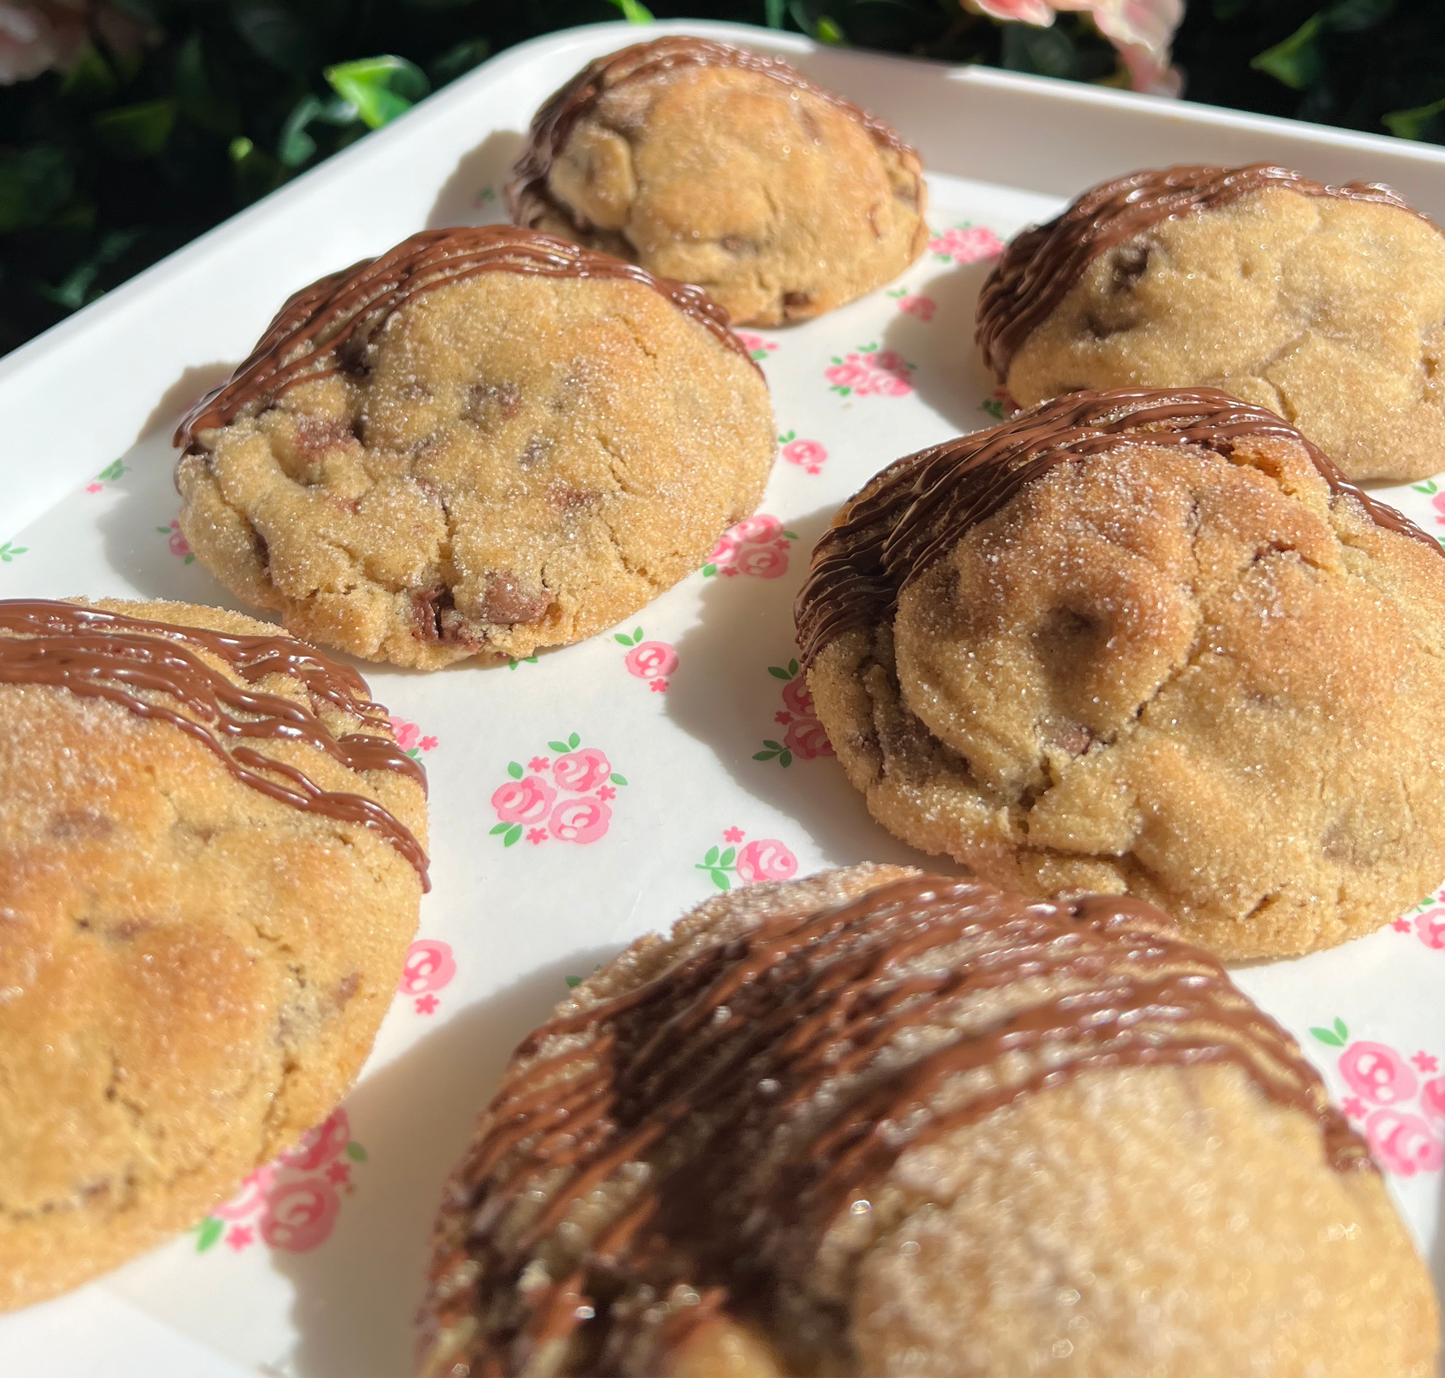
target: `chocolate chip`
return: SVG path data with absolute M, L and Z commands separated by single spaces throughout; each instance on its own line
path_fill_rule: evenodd
M 108 816 L 89 810 L 67 812 L 56 816 L 50 824 L 49 832 L 52 837 L 66 841 L 105 838 L 114 831 L 114 821 Z
M 355 377 L 365 377 L 370 374 L 371 370 L 368 360 L 368 348 L 369 340 L 359 332 L 349 336 L 336 347 L 334 356 L 343 373 Z
M 552 438 L 541 435 L 534 435 L 528 439 L 518 457 L 518 466 L 523 469 L 535 467 L 546 459 L 554 444 Z
M 807 293 L 791 291 L 783 294 L 783 303 L 785 307 L 807 307 L 810 303 L 810 297 Z
M 355 438 L 354 423 L 350 418 L 338 417 L 318 417 L 301 414 L 296 417 L 294 446 L 299 456 L 304 460 L 309 461 Z
M 451 590 L 444 585 L 439 584 L 423 591 L 415 591 L 412 595 L 413 634 L 420 640 L 435 643 L 444 640 L 441 619 L 443 613 L 454 608 L 454 598 Z
M 550 594 L 540 585 L 530 584 L 511 570 L 502 570 L 495 573 L 479 607 L 479 614 L 484 621 L 500 625 L 511 625 L 535 623 L 545 616 L 552 603 Z
M 522 405 L 522 390 L 518 384 L 509 382 L 500 384 L 478 382 L 470 386 L 468 399 L 463 411 L 464 416 L 475 424 L 483 424 L 487 410 L 491 407 L 496 407 L 503 421 L 510 420 L 518 414 Z
M 1119 246 L 1111 255 L 1111 292 L 1131 291 L 1147 270 L 1151 254 L 1151 244 L 1136 238 Z
M 343 1008 L 356 993 L 360 985 L 360 972 L 352 971 L 338 983 L 333 992 L 333 1000 L 338 1009 Z

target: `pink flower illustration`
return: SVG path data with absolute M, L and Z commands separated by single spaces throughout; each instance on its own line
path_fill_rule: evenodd
M 556 796 L 556 792 L 549 783 L 537 776 L 529 776 L 519 780 L 511 780 L 499 787 L 492 796 L 491 802 L 501 822 L 524 824 L 540 822 L 545 817 Z
M 626 657 L 624 662 L 630 674 L 643 679 L 654 679 L 672 674 L 678 665 L 678 657 L 675 649 L 671 644 L 659 641 L 647 641 L 633 647 Z
M 188 564 L 194 561 L 195 557 L 184 535 L 181 531 L 178 519 L 172 519 L 168 526 L 155 528 L 158 532 L 168 537 L 168 548 L 171 554 L 181 559 Z
M 1363 1118 L 1367 1112 L 1367 1106 L 1357 1097 L 1351 1096 L 1344 1099 L 1340 1104 L 1347 1116 L 1357 1119 Z
M 769 514 L 758 514 L 736 524 L 722 535 L 714 547 L 702 571 L 705 577 L 715 575 L 730 576 L 747 575 L 764 578 L 775 578 L 787 571 L 789 544 L 797 538 L 796 534 L 785 529 L 779 519 Z
M 1372 1154 L 1383 1167 L 1402 1176 L 1413 1176 L 1417 1172 L 1434 1172 L 1445 1162 L 1445 1152 L 1440 1141 L 1434 1137 L 1425 1121 L 1418 1116 L 1391 1109 L 1378 1109 L 1371 1113 L 1365 1124 L 1366 1135 Z
M 725 841 L 734 844 L 741 842 L 745 834 L 743 830 L 736 827 L 732 827 L 724 831 L 723 836 Z
M 271 1247 L 294 1253 L 307 1252 L 324 1243 L 332 1231 L 340 1206 L 340 1201 L 335 1189 L 324 1176 L 314 1175 L 284 1182 L 269 1193 L 260 1223 L 261 1238 Z
M 926 296 L 907 295 L 898 300 L 899 311 L 912 315 L 925 322 L 931 321 L 936 311 L 936 301 Z
M 604 801 L 608 801 L 616 797 L 617 792 L 611 785 L 607 785 L 600 788 L 596 791 L 597 798 Z
M 545 828 L 541 827 L 535 827 L 528 830 L 527 835 L 528 842 L 535 846 L 540 844 L 546 841 L 548 834 Z
M 557 840 L 584 844 L 596 841 L 606 833 L 612 812 L 606 803 L 592 798 L 575 797 L 558 802 L 547 822 L 548 829 Z
M 1445 492 L 1441 492 L 1432 498 L 1432 505 L 1435 509 L 1437 514 L 1436 521 L 1440 524 L 1445 524 Z
M 529 763 L 529 768 L 534 772 L 541 772 L 546 770 L 550 763 L 550 758 L 542 756 L 538 756 L 531 759 Z
M 833 366 L 824 371 L 832 390 L 846 396 L 853 392 L 858 395 L 905 396 L 912 392 L 912 385 L 908 375 L 912 366 L 895 351 L 881 349 L 869 344 L 843 357 L 833 356 Z
M 413 757 L 419 757 L 422 753 L 432 751 L 439 744 L 435 736 L 423 736 L 419 726 L 392 714 L 388 720 L 399 747 Z
M 801 759 L 812 759 L 835 754 L 821 722 L 814 717 L 799 717 L 789 725 L 784 738 L 784 746 Z
M 1003 252 L 1004 244 L 994 232 L 983 226 L 962 225 L 949 228 L 929 240 L 928 249 L 940 258 L 952 260 L 956 264 L 968 264 L 998 257 Z
M 790 441 L 782 446 L 781 454 L 786 461 L 802 468 L 809 474 L 820 474 L 822 463 L 828 458 L 828 453 L 823 445 L 813 440 L 799 439 Z
M 436 996 L 431 994 L 426 994 L 417 998 L 414 1003 L 414 1008 L 418 1014 L 427 1015 L 433 1014 L 439 1006 L 439 1002 Z
M 593 747 L 570 752 L 556 760 L 553 765 L 553 778 L 562 789 L 581 793 L 590 792 L 608 780 L 612 768 L 605 754 Z
M 783 842 L 773 839 L 760 839 L 749 843 L 740 850 L 736 859 L 736 873 L 741 881 L 751 882 L 789 879 L 797 873 L 798 865 L 796 857 Z
M 351 1170 L 349 1164 L 339 1161 L 331 1163 L 327 1168 L 325 1174 L 329 1181 L 335 1185 L 346 1185 L 350 1183 Z
M 240 1220 L 250 1215 L 262 1206 L 275 1178 L 277 1170 L 275 1164 L 268 1164 L 256 1169 L 246 1177 L 237 1193 L 227 1201 L 213 1208 L 212 1214 L 226 1220 Z
M 808 687 L 806 677 L 800 673 L 786 684 L 782 691 L 782 700 L 788 710 L 799 716 L 812 716 L 814 712 L 814 704 L 812 695 Z
M 780 543 L 780 548 L 764 546 L 750 546 L 740 552 L 734 567 L 741 574 L 770 579 L 779 577 L 788 570 L 789 559 L 786 543 Z
M 1438 1076 L 1425 1083 L 1420 1096 L 1420 1106 L 1427 1119 L 1440 1126 L 1445 1126 L 1445 1076 Z
M 665 692 L 669 686 L 670 681 L 666 679 L 656 679 L 650 682 L 650 692 Z
M 767 354 L 776 350 L 777 346 L 776 342 L 768 340 L 754 332 L 735 330 L 733 333 L 748 351 L 754 360 L 763 360 Z
M 1426 946 L 1436 950 L 1445 949 L 1445 908 L 1434 908 L 1416 917 L 1415 922 L 1415 929 L 1419 938 Z M 1408 919 L 1406 922 L 1405 932 L 1409 929 Z
M 86 485 L 85 492 L 92 494 L 100 492 L 104 490 L 104 484 L 98 481 L 93 481 Z
M 1423 1073 L 1432 1073 L 1438 1069 L 1438 1058 L 1428 1054 L 1421 1050 L 1411 1057 L 1410 1062 Z
M 1410 1099 L 1418 1088 L 1418 1078 L 1401 1056 L 1384 1044 L 1368 1041 L 1358 1041 L 1351 1044 L 1340 1057 L 1339 1068 L 1342 1075 L 1354 1092 L 1379 1105 L 1392 1106 Z
M 439 940 L 423 939 L 413 942 L 407 952 L 403 970 L 397 989 L 402 994 L 412 996 L 443 989 L 456 975 L 457 966 L 450 945 Z
M 230 1228 L 225 1237 L 227 1245 L 238 1252 L 247 1247 L 253 1242 L 254 1234 L 251 1227 L 237 1225 Z
M 345 1109 L 337 1108 L 321 1125 L 309 1131 L 296 1147 L 280 1155 L 277 1163 L 304 1173 L 314 1170 L 338 1157 L 345 1149 L 350 1139 L 349 1121 Z

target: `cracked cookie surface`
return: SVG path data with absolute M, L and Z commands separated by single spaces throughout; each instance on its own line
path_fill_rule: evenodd
M 1434 783 L 1445 761 L 1445 565 L 1436 542 L 1320 469 L 1322 459 L 1283 421 L 1215 393 L 1138 391 L 1059 398 L 1002 426 L 898 462 L 851 502 L 819 545 L 798 612 L 815 706 L 842 764 L 879 822 L 924 851 L 951 855 L 988 880 L 1037 893 L 1082 889 L 1133 893 L 1165 907 L 1193 939 L 1231 959 L 1303 953 L 1374 930 L 1427 893 L 1445 873 L 1445 800 Z
M 1208 954 L 1180 940 L 1161 912 L 1131 899 L 1091 896 L 1053 905 L 903 868 L 863 865 L 792 882 L 752 884 L 698 906 L 666 935 L 647 935 L 579 985 L 517 1052 L 446 1192 L 436 1225 L 418 1368 L 422 1378 L 598 1375 L 757 1378 L 1234 1378 L 1246 1373 L 1335 1378 L 1427 1378 L 1438 1346 L 1434 1290 L 1366 1150 L 1288 1034 L 1254 1007 Z
M 175 603 L 24 604 L 0 601 L 0 1311 L 27 1304 L 79 1284 L 196 1222 L 246 1177 L 320 1123 L 352 1084 L 392 998 L 417 918 L 427 825 L 421 772 L 395 745 L 384 710 L 369 702 L 361 679 L 272 627 L 233 613 Z
M 980 298 L 980 338 L 1000 380 L 1023 406 L 1070 391 L 1119 387 L 1212 386 L 1281 414 L 1329 454 L 1349 478 L 1403 481 L 1445 470 L 1445 234 L 1387 190 L 1362 183 L 1328 188 L 1278 168 L 1178 168 L 1134 176 L 1093 189 L 1056 221 L 1021 235 L 1009 246 Z
M 515 221 L 617 254 L 660 274 L 701 285 L 740 323 L 772 325 L 819 315 L 893 279 L 922 252 L 928 233 L 923 217 L 926 197 L 918 154 L 887 126 L 849 102 L 810 83 L 788 64 L 727 45 L 692 38 L 663 38 L 595 61 L 549 100 L 533 122 L 530 144 L 513 171 L 509 194 Z
M 612 627 L 701 565 L 721 532 L 756 508 L 771 464 L 774 440 L 767 385 L 719 311 L 701 292 L 552 238 L 505 226 L 424 233 L 293 298 L 226 390 L 200 403 L 180 434 L 181 527 L 199 559 L 242 600 L 278 612 L 296 634 L 370 658 L 429 670 L 476 654 L 520 657 Z

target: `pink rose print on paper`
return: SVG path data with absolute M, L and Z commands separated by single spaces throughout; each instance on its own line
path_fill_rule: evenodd
M 168 537 L 168 547 L 171 554 L 182 559 L 185 564 L 191 564 L 195 558 L 187 541 L 180 528 L 178 519 L 173 519 L 168 526 L 156 527 L 157 532 Z
M 785 666 L 768 666 L 768 673 L 785 682 L 781 694 L 783 708 L 774 714 L 774 721 L 787 729 L 781 742 L 764 738 L 762 750 L 754 754 L 753 759 L 760 761 L 777 760 L 782 767 L 790 766 L 794 758 L 811 759 L 835 754 L 820 720 L 815 715 L 812 697 L 796 658 Z
M 614 641 L 631 648 L 623 663 L 631 675 L 650 682 L 652 692 L 665 692 L 669 686 L 669 676 L 675 671 L 679 660 L 675 647 L 668 642 L 643 640 L 643 629 L 639 626 L 631 633 L 614 633 Z
M 797 872 L 797 858 L 785 844 L 775 839 L 760 839 L 749 843 L 740 849 L 730 845 L 724 849 L 714 846 L 709 849 L 702 862 L 694 864 L 694 869 L 708 873 L 714 885 L 723 892 L 731 889 L 730 874 L 743 883 L 791 878 Z M 734 827 L 724 830 L 723 837 L 727 843 L 740 843 L 745 835 L 742 829 Z
M 831 390 L 843 395 L 902 397 L 910 394 L 913 389 L 908 374 L 915 367 L 895 351 L 881 349 L 876 343 L 862 346 L 844 356 L 832 356 L 832 366 L 824 371 Z
M 1425 946 L 1434 950 L 1445 950 L 1445 894 L 1433 893 L 1428 895 L 1411 910 L 1394 921 L 1391 926 L 1396 931 L 1408 934 L 1413 932 Z
M 929 240 L 928 249 L 937 259 L 963 265 L 995 258 L 1003 252 L 1004 244 L 994 232 L 987 228 L 966 222 L 946 229 Z
M 1353 1093 L 1341 1103 L 1345 1112 L 1363 1131 L 1373 1156 L 1382 1169 L 1406 1177 L 1438 1171 L 1445 1162 L 1445 1145 L 1438 1132 L 1445 1127 L 1445 1077 L 1437 1077 L 1423 1085 L 1410 1063 L 1424 1071 L 1434 1071 L 1439 1060 L 1422 1050 L 1408 1060 L 1392 1047 L 1376 1041 L 1351 1039 L 1345 1022 L 1337 1017 L 1329 1027 L 1311 1027 L 1310 1034 L 1324 1045 L 1342 1049 L 1338 1059 L 1338 1072 Z M 1418 1107 L 1409 1106 L 1418 1094 Z
M 1438 491 L 1432 500 L 1432 504 L 1437 514 L 1435 519 L 1438 524 L 1445 524 L 1445 493 L 1440 493 Z M 1434 485 L 1432 480 L 1431 487 L 1433 489 Z
M 232 1250 L 240 1253 L 258 1237 L 270 1247 L 288 1252 L 307 1252 L 320 1246 L 331 1234 L 342 1202 L 338 1191 L 355 1191 L 351 1176 L 352 1165 L 366 1162 L 368 1156 L 360 1143 L 352 1139 L 346 1110 L 339 1108 L 321 1125 L 310 1131 L 297 1146 L 248 1176 L 235 1196 L 220 1205 L 197 1226 L 197 1252 L 206 1252 L 223 1238 Z
M 117 482 L 129 468 L 121 460 L 117 459 L 97 474 L 86 486 L 85 491 L 91 494 L 103 491 L 105 484 Z
M 995 388 L 990 397 L 980 403 L 980 409 L 998 421 L 1009 418 L 1022 409 L 1005 388 Z
M 528 761 L 528 775 L 519 761 L 509 762 L 507 770 L 511 779 L 496 790 L 491 799 L 499 821 L 489 832 L 502 838 L 504 847 L 512 847 L 524 836 L 535 847 L 550 839 L 585 844 L 598 840 L 607 832 L 612 814 L 608 801 L 617 798 L 617 786 L 626 787 L 627 780 L 613 770 L 606 754 L 595 748 L 581 746 L 580 737 L 575 732 L 568 738 L 547 743 L 556 757 L 536 755 Z
M 734 334 L 749 352 L 754 361 L 764 361 L 769 353 L 775 352 L 777 348 L 777 342 L 765 339 L 762 335 L 747 331 L 735 330 Z
M 438 739 L 434 736 L 424 736 L 417 724 L 405 720 L 392 714 L 388 720 L 399 747 L 416 760 L 423 754 L 434 750 L 438 744 Z
M 924 322 L 930 322 L 933 318 L 938 304 L 930 297 L 908 293 L 906 287 L 888 291 L 887 296 L 896 299 L 899 311 L 913 316 Z
M 822 444 L 813 440 L 796 438 L 796 431 L 790 430 L 777 438 L 784 460 L 801 468 L 807 473 L 813 475 L 821 473 L 823 463 L 829 455 Z
M 768 514 L 757 514 L 736 524 L 721 535 L 702 570 L 703 577 L 749 575 L 754 577 L 777 578 L 788 570 L 790 543 L 799 539 L 796 534 L 784 528 L 778 518 Z
M 439 940 L 423 939 L 413 942 L 408 950 L 397 989 L 400 994 L 414 998 L 416 1012 L 426 1015 L 434 1013 L 440 1003 L 434 993 L 448 985 L 456 973 L 456 964 L 451 946 Z

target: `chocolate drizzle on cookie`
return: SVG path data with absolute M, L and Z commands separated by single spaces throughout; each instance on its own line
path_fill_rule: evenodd
M 423 767 L 380 733 L 386 727 L 386 711 L 369 699 L 364 680 L 355 672 L 289 637 L 240 635 L 137 618 L 88 606 L 45 600 L 0 600 L 0 684 L 44 685 L 113 703 L 140 717 L 172 724 L 213 752 L 240 783 L 289 806 L 377 832 L 416 869 L 427 889 L 427 857 L 412 832 L 377 801 L 356 794 L 323 790 L 298 769 L 242 743 L 255 740 L 296 742 L 318 749 L 354 772 L 388 770 L 427 787 Z M 287 676 L 303 685 L 313 707 L 239 684 L 207 663 L 195 651 L 214 656 L 251 687 L 272 673 Z M 321 702 L 361 720 L 376 730 L 334 736 L 314 711 Z
M 879 146 L 916 158 L 916 151 L 887 124 L 840 95 L 812 83 L 788 63 L 724 43 L 681 35 L 638 44 L 592 62 L 547 100 L 534 117 L 527 146 L 513 167 L 505 192 L 514 221 L 520 225 L 535 225 L 549 209 L 574 225 L 580 233 L 587 234 L 595 228 L 572 207 L 559 203 L 548 186 L 551 169 L 577 122 L 593 110 L 605 94 L 622 86 L 663 78 L 680 69 L 702 67 L 738 69 L 756 73 L 794 91 L 805 92 L 838 108 L 861 125 Z
M 1176 938 L 1160 910 L 1129 898 L 1093 896 L 1070 902 L 1033 902 L 973 883 L 916 875 L 829 908 L 765 918 L 748 932 L 693 953 L 638 989 L 548 1023 L 523 1044 L 455 1181 L 451 1210 L 470 1223 L 459 1248 L 434 1260 L 428 1318 L 442 1373 L 494 1377 L 523 1372 L 546 1345 L 567 1342 L 545 1358 L 547 1373 L 609 1375 L 669 1348 L 710 1315 L 722 1310 L 775 1336 L 800 1324 L 800 1288 L 830 1227 L 867 1204 L 901 1155 L 1086 1072 L 1228 1064 L 1245 1074 L 1265 1099 L 1303 1114 L 1318 1126 L 1325 1161 L 1340 1173 L 1372 1169 L 1368 1155 L 1287 1033 L 1240 994 L 1213 956 Z M 846 1318 L 821 1316 L 808 1341 L 814 1360 L 829 1337 L 845 1346 Z
M 633 264 L 538 232 L 499 224 L 425 231 L 412 236 L 385 254 L 319 280 L 288 300 L 250 356 L 236 370 L 229 381 L 199 400 L 178 426 L 173 443 L 192 453 L 204 449 L 199 433 L 231 423 L 244 409 L 269 405 L 294 385 L 347 371 L 391 315 L 423 293 L 492 271 L 560 278 L 631 281 L 651 289 L 710 332 L 722 344 L 757 368 L 749 351 L 728 327 L 728 314 L 697 287 L 656 276 Z
M 1376 525 L 1426 544 L 1436 555 L 1445 555 L 1440 544 L 1395 510 L 1350 483 L 1328 457 L 1278 415 L 1208 388 L 1164 390 L 1126 389 L 1068 394 L 1031 408 L 999 426 L 959 438 L 900 459 L 883 471 L 844 508 L 814 549 L 810 572 L 796 603 L 797 634 L 803 663 L 810 666 L 826 646 L 850 630 L 867 630 L 892 617 L 900 593 L 955 545 L 970 528 L 996 513 L 1024 487 L 1059 465 L 1135 444 L 1172 447 L 1195 445 L 1229 456 L 1236 441 L 1249 437 L 1280 438 L 1303 447 L 1335 496 L 1357 502 Z
M 1053 311 L 1098 256 L 1160 223 L 1222 206 L 1264 190 L 1279 189 L 1307 196 L 1363 201 L 1398 208 L 1434 224 L 1386 185 L 1360 182 L 1328 186 L 1281 167 L 1262 163 L 1237 168 L 1186 166 L 1138 172 L 1091 189 L 1053 220 L 1020 233 L 1009 244 L 984 286 L 978 303 L 976 337 L 987 364 L 1004 383 L 1015 354 L 1035 328 Z

